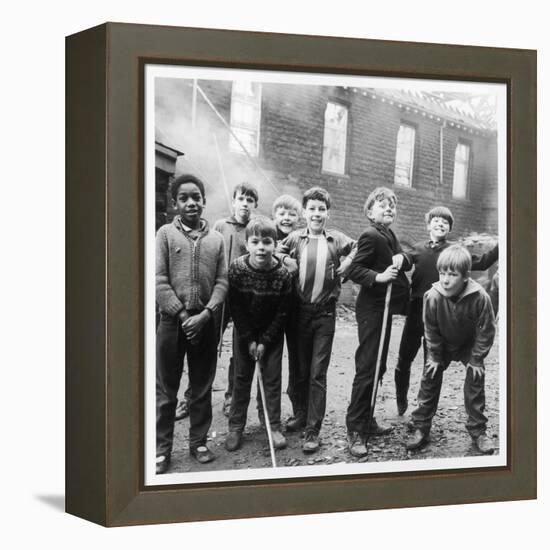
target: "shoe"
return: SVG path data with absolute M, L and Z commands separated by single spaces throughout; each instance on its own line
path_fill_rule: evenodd
M 307 454 L 316 452 L 320 448 L 320 444 L 318 435 L 312 432 L 306 433 L 304 444 L 303 442 L 302 448 L 303 452 Z
M 273 445 L 275 449 L 283 449 L 287 446 L 287 442 L 286 439 L 282 433 L 278 430 L 272 430 L 271 434 Z
M 159 475 L 166 473 L 169 467 L 170 463 L 170 457 L 166 455 L 160 455 L 156 457 L 156 474 Z
M 301 414 L 297 414 L 288 419 L 285 426 L 287 431 L 291 432 L 295 432 L 300 431 L 304 429 L 306 425 L 306 420 L 305 415 Z
M 185 398 L 183 401 L 178 401 L 175 413 L 175 420 L 177 421 L 185 418 L 189 416 L 189 407 L 188 402 Z
M 379 436 L 386 435 L 392 432 L 393 428 L 390 426 L 384 426 L 377 423 L 376 418 L 373 418 L 370 424 L 368 431 L 368 435 L 373 436 Z
M 227 451 L 232 452 L 237 450 L 241 447 L 242 441 L 242 432 L 235 430 L 229 432 L 225 440 L 225 447 Z
M 230 413 L 231 405 L 232 400 L 231 397 L 226 397 L 223 404 L 223 414 L 227 417 L 229 417 Z
M 428 442 L 428 436 L 420 430 L 416 429 L 413 434 L 408 440 L 406 444 L 406 450 L 415 450 L 420 448 Z
M 190 448 L 190 455 L 196 459 L 199 463 L 203 464 L 211 462 L 215 459 L 215 455 L 204 445 L 200 445 L 202 446 L 194 447 Z
M 494 453 L 495 448 L 491 440 L 487 435 L 483 433 L 476 438 L 472 438 L 474 445 L 480 453 L 489 455 Z
M 367 450 L 364 439 L 358 432 L 349 432 L 347 437 L 348 441 L 348 449 L 351 455 L 358 458 L 363 457 L 367 455 Z

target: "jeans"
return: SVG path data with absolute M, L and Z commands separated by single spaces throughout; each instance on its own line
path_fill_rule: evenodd
M 216 344 L 215 323 L 211 318 L 204 327 L 198 344 L 193 345 L 189 343 L 182 330 L 179 318 L 162 314 L 157 330 L 156 341 L 156 436 L 157 456 L 162 455 L 171 456 L 177 396 L 183 369 L 184 358 L 186 354 L 189 368 L 189 384 L 190 392 L 189 407 L 190 429 L 189 436 L 191 449 L 205 444 L 212 419 L 211 392 L 216 370 Z
M 235 369 L 233 392 L 229 417 L 229 431 L 243 431 L 246 425 L 248 404 L 250 400 L 251 388 L 255 370 L 255 361 L 250 356 L 248 350 L 248 341 L 239 338 L 238 332 L 235 328 L 233 335 L 233 350 Z M 282 335 L 276 343 L 266 347 L 265 353 L 260 363 L 267 408 L 271 429 L 279 431 L 281 427 L 280 421 L 281 411 L 281 366 L 283 346 L 284 341 Z
M 433 379 L 424 370 L 418 395 L 418 407 L 412 412 L 412 420 L 414 427 L 427 435 L 430 431 L 433 418 L 436 412 L 440 396 L 444 371 L 447 365 L 439 367 Z M 486 427 L 488 420 L 484 414 L 485 406 L 485 375 L 479 376 L 474 380 L 471 368 L 466 370 L 464 385 L 464 403 L 467 415 L 466 427 L 471 437 L 476 438 L 486 431 Z
M 298 369 L 293 381 L 293 402 L 297 415 L 304 415 L 306 419 L 306 432 L 318 434 L 324 418 L 326 407 L 327 385 L 327 372 L 330 361 L 335 328 L 335 301 L 323 306 L 301 304 L 299 308 L 297 325 L 298 347 Z
M 361 312 L 361 316 L 358 320 L 358 331 L 359 345 L 355 354 L 355 365 L 356 371 L 352 386 L 351 398 L 346 417 L 346 424 L 348 432 L 357 432 L 364 435 L 368 430 L 371 401 L 373 392 L 377 357 L 382 328 L 383 311 L 376 311 Z M 386 370 L 386 363 L 391 332 L 392 315 L 388 316 L 380 367 L 379 380 L 381 379 Z
M 406 395 L 409 386 L 411 365 L 415 358 L 420 347 L 424 333 L 424 329 L 422 316 L 423 304 L 422 298 L 415 298 L 410 301 L 409 312 L 406 319 L 402 335 L 399 349 L 398 362 L 395 371 L 395 382 L 397 393 L 402 392 Z

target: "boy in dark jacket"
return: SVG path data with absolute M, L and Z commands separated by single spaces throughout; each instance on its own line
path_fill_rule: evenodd
M 181 175 L 172 184 L 173 203 L 179 214 L 172 222 L 161 227 L 156 234 L 156 300 L 160 310 L 160 318 L 156 338 L 156 442 L 157 449 L 156 474 L 166 473 L 170 463 L 177 398 L 185 354 L 188 360 L 190 392 L 189 414 L 190 418 L 190 454 L 201 463 L 210 462 L 215 457 L 206 445 L 207 435 L 212 419 L 211 394 L 216 368 L 216 334 L 214 317 L 224 300 L 227 290 L 227 274 L 222 235 L 209 229 L 207 223 L 201 216 L 205 203 L 204 185 L 201 180 L 192 175 Z
M 399 241 L 389 226 L 393 223 L 396 217 L 397 199 L 393 191 L 383 187 L 378 187 L 368 196 L 363 210 L 370 222 L 370 227 L 360 236 L 357 247 L 357 252 L 348 273 L 348 278 L 361 286 L 356 305 L 356 317 L 358 325 L 359 346 L 355 355 L 356 372 L 353 383 L 350 403 L 346 415 L 349 450 L 353 457 L 365 456 L 367 452 L 365 442 L 367 431 L 372 435 L 383 435 L 392 430 L 378 424 L 375 418 L 370 419 L 370 406 L 374 384 L 374 379 L 379 342 L 383 337 L 383 349 L 381 358 L 380 377 L 385 371 L 391 328 L 391 314 L 404 314 L 409 297 L 409 282 L 401 269 L 409 270 L 411 266 L 409 258 L 403 254 Z M 387 284 L 392 282 L 392 292 L 386 334 L 381 334 Z
M 395 383 L 398 415 L 403 415 L 408 407 L 408 394 L 411 365 L 419 349 L 424 332 L 422 317 L 423 298 L 424 294 L 439 278 L 437 267 L 437 261 L 442 251 L 453 244 L 447 240 L 448 233 L 452 230 L 454 219 L 450 210 L 443 206 L 436 206 L 426 214 L 425 219 L 430 239 L 415 244 L 413 251 L 409 255 L 414 265 L 411 283 L 411 296 L 406 320 L 401 338 L 397 365 L 395 371 Z M 488 269 L 498 258 L 498 244 L 483 255 L 472 255 L 472 269 L 482 271 Z
M 462 362 L 466 368 L 464 387 L 464 402 L 468 418 L 466 427 L 477 449 L 484 454 L 491 454 L 494 449 L 490 440 L 486 435 L 487 418 L 484 414 L 485 404 L 485 372 L 484 361 L 492 346 L 495 334 L 495 320 L 490 298 L 480 285 L 469 278 L 472 263 L 470 253 L 460 245 L 452 245 L 442 252 L 437 263 L 440 278 L 424 296 L 424 319 L 426 350 L 425 365 L 418 397 L 418 407 L 412 414 L 412 422 L 416 431 L 406 444 L 408 450 L 418 449 L 427 442 L 433 418 L 436 412 L 442 385 L 444 371 L 452 361 Z
M 233 350 L 235 365 L 235 373 L 232 400 L 229 417 L 229 433 L 224 444 L 228 451 L 236 451 L 240 446 L 246 421 L 252 381 L 257 360 L 261 367 L 268 414 L 274 447 L 278 449 L 286 447 L 286 440 L 281 432 L 280 418 L 281 402 L 281 364 L 286 317 L 292 288 L 291 276 L 280 260 L 273 255 L 277 236 L 275 224 L 267 218 L 260 216 L 249 222 L 245 232 L 248 254 L 238 258 L 231 264 L 229 272 L 229 302 L 235 326 L 233 337 Z

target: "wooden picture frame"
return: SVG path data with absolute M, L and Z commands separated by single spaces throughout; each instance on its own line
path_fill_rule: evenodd
M 536 51 L 273 34 L 108 23 L 67 38 L 67 151 L 66 174 L 67 208 L 66 512 L 108 526 L 358 510 L 536 498 Z M 507 203 L 508 207 L 507 286 L 507 463 L 506 467 L 249 481 L 145 487 L 143 466 L 144 430 L 144 147 L 143 143 L 144 65 L 151 63 L 195 66 L 490 82 L 506 83 L 508 91 L 507 128 Z

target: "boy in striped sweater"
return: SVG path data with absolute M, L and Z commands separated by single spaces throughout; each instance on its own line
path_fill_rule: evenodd
M 335 329 L 335 309 L 341 286 L 340 276 L 345 274 L 351 262 L 357 242 L 338 231 L 325 229 L 331 205 L 330 193 L 319 187 L 313 187 L 304 193 L 302 204 L 307 227 L 294 232 L 280 243 L 278 251 L 291 270 L 298 267 L 296 290 L 298 298 L 297 329 L 299 336 L 298 350 L 299 366 L 294 382 L 294 401 L 296 405 L 295 415 L 287 425 L 289 431 L 305 429 L 305 437 L 302 449 L 306 454 L 316 452 L 320 446 L 319 435 L 326 408 L 327 384 L 327 372 L 330 360 Z M 348 257 L 340 262 L 342 256 Z

